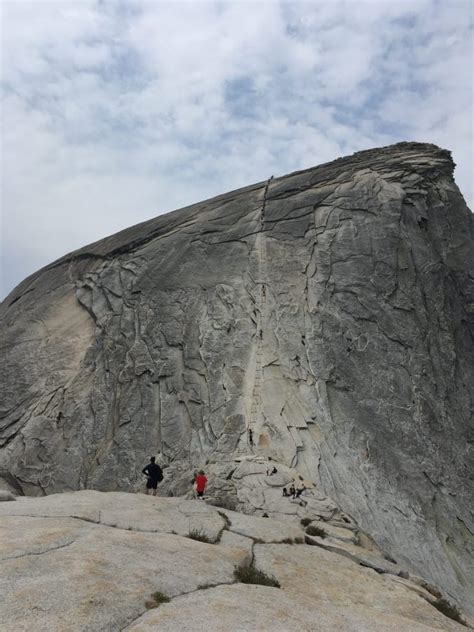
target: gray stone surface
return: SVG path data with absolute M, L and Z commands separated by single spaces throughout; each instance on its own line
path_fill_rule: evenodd
M 247 555 L 243 550 L 198 542 L 189 538 L 162 532 L 145 531 L 133 520 L 114 527 L 77 517 L 71 502 L 72 495 L 62 504 L 60 517 L 58 499 L 53 496 L 39 499 L 27 499 L 22 503 L 4 503 L 1 507 L 23 505 L 23 516 L 12 510 L 9 515 L 4 509 L 0 522 L 0 627 L 3 632 L 15 632 L 32 629 L 44 632 L 97 630 L 114 632 L 120 630 L 146 610 L 145 603 L 152 593 L 159 591 L 170 597 L 197 590 L 199 586 L 232 583 L 235 567 L 247 561 Z M 88 507 L 97 514 L 108 511 L 110 503 L 117 503 L 117 513 L 122 510 L 131 514 L 138 509 L 133 495 L 121 494 L 122 498 L 93 491 Z M 145 497 L 158 522 L 160 513 L 170 523 L 181 510 L 178 500 L 170 503 Z M 78 498 L 79 505 L 85 500 Z
M 258 511 L 259 502 L 267 503 L 263 488 L 246 491 L 245 476 L 234 483 L 228 466 L 236 456 L 254 453 L 295 469 L 330 497 L 403 566 L 424 575 L 473 612 L 473 429 L 471 408 L 474 397 L 474 249 L 472 217 L 452 177 L 453 165 L 449 153 L 431 145 L 405 143 L 363 152 L 312 169 L 251 186 L 140 224 L 63 257 L 22 282 L 0 306 L 1 335 L 0 474 L 21 493 L 39 495 L 73 489 L 136 490 L 144 483 L 140 471 L 151 452 L 170 465 L 161 486 L 163 493 L 183 494 L 188 491 L 193 467 L 205 465 L 215 472 L 222 501 Z M 254 446 L 249 446 L 247 428 L 253 429 Z
M 288 527 L 275 520 L 229 513 L 219 544 L 204 543 L 170 532 L 171 525 L 185 534 L 189 517 L 220 525 L 223 519 L 216 508 L 208 507 L 202 502 L 171 498 L 146 497 L 141 494 L 87 491 L 21 499 L 14 503 L 1 503 L 0 508 L 0 625 L 2 632 L 64 632 L 143 630 L 210 632 L 224 631 L 271 632 L 315 631 L 362 632 L 385 630 L 435 631 L 452 632 L 465 629 L 444 616 L 431 605 L 432 595 L 419 585 L 408 580 L 392 579 L 361 566 L 358 561 L 318 547 L 301 544 L 256 544 L 251 538 L 239 535 L 238 530 L 269 539 L 288 533 Z M 252 564 L 257 568 L 276 577 L 281 585 L 281 589 L 235 583 L 234 570 Z M 171 600 L 150 611 L 157 603 L 153 596 L 157 591 Z M 182 529 L 176 523 L 179 515 L 186 526 Z
M 179 596 L 170 603 L 149 611 L 124 631 L 129 632 L 253 632 L 382 632 L 464 632 L 466 628 L 447 620 L 421 600 L 401 591 L 392 591 L 389 603 L 376 601 L 389 590 L 385 587 L 377 586 L 377 579 L 373 578 L 375 586 L 365 585 L 362 591 L 359 586 L 353 597 L 345 595 L 341 585 L 333 593 L 326 589 L 322 599 L 318 584 L 306 585 L 304 591 L 284 591 L 263 586 L 242 584 L 212 588 L 199 598 L 194 595 Z M 308 569 L 302 564 L 299 569 L 302 576 Z M 295 561 L 287 560 L 289 566 L 298 567 Z M 360 577 L 356 575 L 349 579 L 360 581 Z M 365 601 L 359 598 L 364 593 Z M 338 592 L 338 600 L 333 599 Z M 360 600 L 356 607 L 355 600 Z

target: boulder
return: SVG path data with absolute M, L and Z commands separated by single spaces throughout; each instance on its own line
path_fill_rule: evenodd
M 15 495 L 9 491 L 0 489 L 0 502 L 2 502 L 15 501 L 16 499 Z

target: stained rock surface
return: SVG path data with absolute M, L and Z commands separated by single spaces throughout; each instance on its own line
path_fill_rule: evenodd
M 146 457 L 155 452 L 168 467 L 163 488 L 176 495 L 188 492 L 190 468 L 204 465 L 214 473 L 216 495 L 238 509 L 259 511 L 271 503 L 271 484 L 245 486 L 248 473 L 239 477 L 237 457 L 268 457 L 313 482 L 399 563 L 442 587 L 448 596 L 474 613 L 473 495 L 474 303 L 474 246 L 472 216 L 453 180 L 453 163 L 448 152 L 432 145 L 405 143 L 366 152 L 244 188 L 138 225 L 63 257 L 22 282 L 0 306 L 1 336 L 0 472 L 3 489 L 32 496 L 85 488 L 128 491 L 138 489 Z
M 467 629 L 444 615 L 431 605 L 437 598 L 413 580 L 379 573 L 337 553 L 303 543 L 275 543 L 275 537 L 303 536 L 303 528 L 297 518 L 290 523 L 221 511 L 200 501 L 147 497 L 142 494 L 108 493 L 87 490 L 39 498 L 19 497 L 16 502 L 0 504 L 0 616 L 2 632 L 16 632 L 33 629 L 43 632 L 98 630 L 105 632 L 149 630 L 207 632 L 235 630 L 289 632 L 312 631 L 365 632 L 391 630 L 456 632 Z M 251 567 L 279 580 L 280 587 L 238 583 L 234 569 Z M 213 544 L 189 538 L 191 533 L 207 534 Z

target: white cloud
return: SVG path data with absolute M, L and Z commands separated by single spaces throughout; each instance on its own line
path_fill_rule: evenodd
M 80 2 L 3 2 L 1 49 L 4 92 L 2 104 L 2 236 L 4 292 L 29 273 L 68 251 L 157 214 L 268 177 L 311 166 L 360 149 L 411 139 L 437 143 L 454 151 L 457 183 L 472 205 L 473 130 L 472 125 L 472 3 L 468 0 L 373 1 L 263 2 L 161 2 L 107 3 L 84 0 Z

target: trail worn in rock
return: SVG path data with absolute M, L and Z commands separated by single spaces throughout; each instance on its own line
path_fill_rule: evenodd
M 366 151 L 318 167 L 244 188 L 138 225 L 63 257 L 22 282 L 1 305 L 2 339 L 0 434 L 0 468 L 9 489 L 32 496 L 73 489 L 131 490 L 142 484 L 140 471 L 151 453 L 170 464 L 162 489 L 184 494 L 189 488 L 190 466 L 225 467 L 239 456 L 262 455 L 294 469 L 337 502 L 399 562 L 441 586 L 450 597 L 474 612 L 472 405 L 474 398 L 474 246 L 472 216 L 454 182 L 451 154 L 432 145 L 403 143 L 386 148 Z M 267 503 L 262 490 L 250 489 L 244 502 L 258 508 Z M 235 494 L 230 467 L 221 491 L 230 501 Z M 240 494 L 245 489 L 245 477 L 239 479 Z

